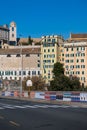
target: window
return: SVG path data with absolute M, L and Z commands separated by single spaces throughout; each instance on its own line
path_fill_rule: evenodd
M 70 65 L 70 69 L 73 69 L 74 67 L 74 65 Z
M 11 71 L 10 74 L 13 75 L 13 71 Z
M 73 60 L 70 60 L 70 63 L 73 63 Z
M 52 39 L 52 43 L 55 43 L 55 39 Z
M 81 53 L 81 56 L 85 56 L 85 53 Z
M 5 75 L 10 75 L 10 71 L 5 71 Z
M 77 51 L 79 51 L 79 47 L 77 47 Z
M 64 61 L 67 63 L 69 63 L 69 60 Z
M 44 49 L 44 52 L 46 52 L 46 49 Z
M 7 57 L 11 57 L 11 54 L 7 54 Z
M 67 51 L 70 49 L 66 48 L 66 52 Z
M 14 31 L 14 27 L 12 27 L 12 31 Z
M 50 42 L 52 40 L 50 38 L 46 41 Z
M 54 49 L 52 49 L 52 52 L 54 52 Z
M 80 74 L 80 71 L 76 71 L 76 74 Z
M 21 71 L 19 71 L 19 75 L 21 75 Z
M 40 57 L 40 54 L 37 54 L 38 57 Z
M 81 50 L 85 50 L 85 47 L 81 47 Z
M 66 57 L 69 57 L 69 54 L 66 54 Z
M 81 62 L 84 62 L 84 59 L 81 59 Z
M 78 58 L 76 62 L 77 62 L 78 64 L 79 60 Z
M 84 75 L 84 71 L 82 71 L 82 75 Z
M 81 65 L 81 68 L 85 68 L 85 65 Z
M 12 34 L 12 37 L 14 37 L 14 34 Z
M 32 75 L 36 75 L 36 71 L 32 71 Z
M 26 75 L 26 71 L 23 71 L 23 75 Z
M 46 58 L 46 55 L 44 55 L 44 58 Z
M 30 73 L 32 72 L 28 71 L 28 75 L 30 75 Z
M 64 61 L 64 58 L 62 58 L 62 61 Z
M 14 74 L 17 75 L 17 72 L 15 70 Z
M 55 54 L 54 54 L 50 56 L 52 57 L 50 58 L 55 58 Z
M 38 64 L 38 67 L 40 67 L 40 64 Z
M 76 68 L 80 68 L 80 65 L 76 65 Z
M 48 49 L 48 52 L 50 52 L 50 49 Z
M 50 75 L 48 75 L 48 79 L 50 79 Z
M 52 63 L 54 63 L 54 60 L 52 60 Z
M 38 75 L 40 75 L 40 71 L 38 71 Z
M 17 54 L 16 57 L 20 57 L 20 54 Z
M 81 77 L 81 80 L 84 81 L 85 81 L 85 77 Z
M 71 51 L 73 51 L 73 48 L 71 48 Z
M 30 54 L 26 54 L 26 57 L 30 57 Z

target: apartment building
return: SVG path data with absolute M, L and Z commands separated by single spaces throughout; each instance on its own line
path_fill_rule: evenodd
M 46 81 L 46 83 L 50 84 L 50 82 L 53 78 L 53 73 L 52 72 L 54 65 L 54 63 L 58 62 L 58 60 L 59 62 L 61 57 L 60 50 L 60 45 L 64 44 L 63 43 L 63 38 L 61 36 L 55 35 L 52 35 L 48 36 L 42 36 L 41 49 L 41 65 L 42 75 L 43 77 Z
M 9 29 L 7 25 L 2 25 L 4 26 L 0 26 L 0 49 L 3 44 L 4 43 L 8 43 L 9 41 Z
M 41 51 L 40 46 L 25 46 L 22 48 L 19 46 L 14 47 L 16 46 L 12 47 L 11 47 L 7 49 L 0 49 L 0 78 L 5 79 L 15 79 L 19 80 L 21 77 L 21 73 L 23 74 L 23 78 L 28 76 L 30 77 L 35 76 L 39 76 L 41 74 L 40 63 L 41 55 Z
M 80 80 L 82 86 L 86 87 L 87 85 L 87 34 L 71 34 L 69 39 L 64 44 L 64 62 L 65 74 L 68 76 L 77 76 Z

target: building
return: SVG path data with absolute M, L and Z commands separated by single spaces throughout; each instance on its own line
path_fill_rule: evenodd
M 24 46 L 23 48 L 20 46 L 15 46 L 17 47 L 13 46 L 15 47 L 11 47 L 7 49 L 0 49 L 0 78 L 4 79 L 8 79 L 8 80 L 12 79 L 19 80 L 21 78 L 21 74 L 23 71 L 23 78 L 28 76 L 30 77 L 35 76 L 39 76 L 41 73 L 40 65 L 41 51 L 40 46 Z
M 51 35 L 53 36 L 42 36 L 42 39 L 41 44 L 42 42 L 41 47 L 41 65 L 42 75 L 44 79 L 45 79 L 47 84 L 50 84 L 50 82 L 53 78 L 53 74 L 52 71 L 54 66 L 54 62 L 55 63 L 61 60 L 60 48 L 62 48 L 59 46 L 63 44 L 63 38 L 61 36 L 55 35 Z
M 16 23 L 14 21 L 10 23 L 9 31 L 10 29 L 9 34 L 9 44 L 12 45 L 17 45 L 17 30 Z
M 8 44 L 9 42 L 9 29 L 7 25 L 2 25 L 4 26 L 0 26 L 0 49 L 3 44 Z
M 68 41 L 67 43 L 67 40 L 64 44 L 64 62 L 65 74 L 68 76 L 77 76 L 80 80 L 82 86 L 85 87 L 87 86 L 87 34 L 71 34 L 71 36 Z
M 15 22 L 11 22 L 10 25 L 10 27 L 7 26 L 9 25 L 6 25 L 0 26 L 0 48 L 8 48 L 8 45 L 17 45 L 17 30 L 16 23 Z

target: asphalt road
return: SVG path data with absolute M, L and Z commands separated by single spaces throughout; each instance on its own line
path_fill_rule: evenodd
M 56 105 L 51 104 L 33 103 L 35 102 L 26 101 L 12 100 L 0 99 L 0 130 L 87 130 L 87 108 L 82 108 L 75 106 L 62 105 L 54 104 Z

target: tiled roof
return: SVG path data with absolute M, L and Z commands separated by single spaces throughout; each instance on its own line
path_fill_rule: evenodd
M 20 38 L 19 42 L 26 43 L 28 42 L 28 38 Z M 41 40 L 41 38 L 30 38 L 32 39 L 34 43 L 40 42 Z
M 12 55 L 19 54 L 21 53 L 21 48 L 16 48 L 18 49 L 0 49 L 0 55 L 4 54 L 2 55 L 10 54 L 14 54 Z M 41 49 L 39 48 L 23 48 L 22 51 L 22 54 L 40 54 L 41 53 Z
M 87 34 L 72 34 L 71 32 L 71 38 L 87 38 Z

